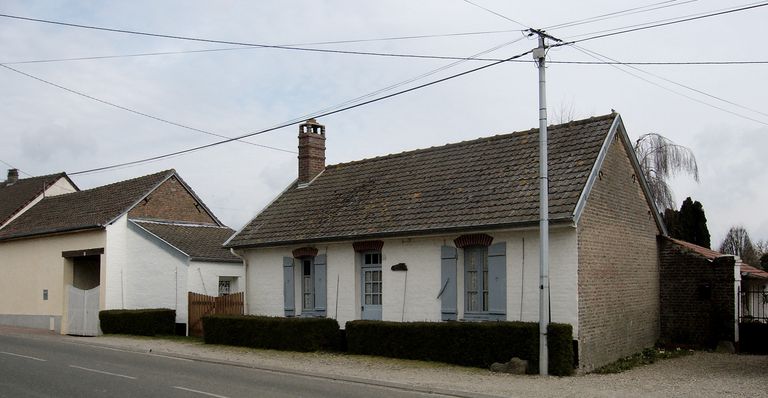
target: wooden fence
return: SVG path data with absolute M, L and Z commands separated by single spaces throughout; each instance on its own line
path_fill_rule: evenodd
M 243 292 L 216 297 L 190 292 L 188 295 L 188 315 L 189 335 L 203 337 L 203 327 L 202 318 L 207 315 L 218 314 L 243 315 L 244 311 L 244 296 Z

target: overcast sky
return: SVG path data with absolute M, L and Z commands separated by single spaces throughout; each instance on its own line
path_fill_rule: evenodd
M 124 34 L 0 18 L 0 62 L 23 72 L 113 104 L 215 134 L 235 136 L 270 127 L 435 70 L 453 62 L 444 60 L 325 53 L 257 48 Z M 303 46 L 338 50 L 465 57 L 512 42 L 484 56 L 503 59 L 536 47 L 536 40 L 522 37 L 522 25 L 541 28 L 653 4 L 623 16 L 547 30 L 550 34 L 569 40 L 593 36 L 595 32 L 753 4 L 746 0 L 610 1 L 472 1 L 517 22 L 513 22 L 461 0 L 385 1 L 118 1 L 0 1 L 0 13 L 102 27 L 227 41 L 267 44 L 287 44 L 492 31 L 486 34 Z M 623 70 L 607 65 L 550 64 L 547 73 L 551 123 L 564 114 L 582 118 L 619 111 L 632 138 L 654 131 L 694 150 L 702 173 L 699 185 L 684 177 L 672 182 L 678 204 L 688 196 L 703 203 L 714 247 L 718 245 L 731 225 L 744 224 L 754 240 L 767 239 L 768 167 L 768 64 L 736 65 L 655 65 Z M 532 63 L 506 63 L 424 89 L 321 119 L 327 130 L 327 164 L 336 163 L 538 127 L 537 71 Z M 78 171 L 145 158 L 214 142 L 220 138 L 159 122 L 66 91 L 0 67 L 0 119 L 0 159 L 32 175 Z M 285 152 L 237 142 L 133 167 L 72 177 L 83 189 L 174 167 L 224 222 L 237 230 L 296 178 L 297 126 L 249 138 L 251 142 L 290 151 Z M 749 10 L 578 43 L 583 48 L 623 62 L 668 61 L 768 61 L 763 40 L 768 34 L 768 6 Z M 38 63 L 13 63 L 69 58 L 235 48 L 235 50 Z M 549 61 L 595 61 L 570 45 L 548 51 Z M 399 88 L 406 88 L 485 64 L 470 60 Z M 693 91 L 642 72 L 645 71 L 701 92 Z

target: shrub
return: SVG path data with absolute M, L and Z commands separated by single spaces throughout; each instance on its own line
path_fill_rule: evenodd
M 410 359 L 436 361 L 468 366 L 488 368 L 493 362 L 508 362 L 513 356 L 529 361 L 528 373 L 538 373 L 538 356 L 539 344 L 538 323 L 516 322 L 407 322 L 351 321 L 346 323 L 346 336 L 349 353 Z M 550 324 L 548 331 L 549 355 L 549 373 L 553 375 L 571 375 L 573 370 L 572 326 L 563 324 Z
M 175 310 L 167 309 L 141 309 L 137 310 L 105 310 L 99 312 L 100 327 L 103 333 L 108 334 L 126 334 L 150 336 L 159 335 L 170 335 L 174 333 L 176 315 Z
M 239 315 L 213 315 L 203 317 L 204 342 L 208 344 L 220 344 L 270 349 L 307 352 L 312 351 L 338 349 L 340 341 L 339 325 L 335 319 L 323 318 L 291 318 Z
M 768 354 L 768 328 L 768 324 L 755 321 L 750 322 L 743 322 L 739 323 L 739 333 L 740 337 L 739 348 L 740 352 L 756 354 Z

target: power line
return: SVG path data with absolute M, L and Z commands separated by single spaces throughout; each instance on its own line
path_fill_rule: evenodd
M 506 16 L 502 14 L 485 7 L 474 2 L 469 0 L 462 0 L 465 2 L 469 4 L 484 10 L 495 15 L 512 22 L 518 25 L 523 27 L 525 29 L 529 29 L 530 27 L 525 25 L 520 22 Z
M 151 56 L 159 56 L 181 54 L 216 52 L 253 49 L 253 47 L 232 47 L 226 48 L 195 50 L 171 51 L 113 55 L 47 59 L 4 62 L 0 62 L 3 65 L 16 65 L 42 63 L 48 63 L 89 60 L 112 59 Z M 768 60 L 746 60 L 734 61 L 632 61 L 622 62 L 622 64 L 629 65 L 745 65 L 768 64 Z M 424 56 L 423 58 L 428 58 L 444 60 L 461 61 L 496 62 L 502 60 L 501 58 L 473 57 L 443 56 Z M 554 64 L 601 65 L 608 65 L 612 62 L 581 61 L 550 60 L 547 63 Z M 532 60 L 525 60 L 515 59 L 507 62 L 520 63 L 536 63 Z
M 138 160 L 69 173 L 69 175 L 76 175 L 90 173 L 159 160 L 165 158 L 176 156 L 212 147 L 231 142 L 236 140 L 266 133 L 297 124 L 299 121 L 291 121 L 269 128 L 204 145 L 194 147 L 161 155 L 154 156 Z M 414 91 L 479 71 L 501 64 L 509 60 L 519 58 L 531 53 L 531 50 L 519 54 L 500 61 L 488 64 L 413 87 L 399 91 L 335 110 L 314 115 L 315 118 L 325 117 L 377 102 Z
M 751 65 L 768 64 L 768 60 L 760 60 L 724 61 L 653 61 L 617 62 L 607 61 L 603 62 L 597 61 L 564 61 L 548 60 L 547 64 L 564 64 L 587 65 L 620 65 L 671 66 L 703 66 L 710 65 L 714 66 L 719 65 Z
M 226 136 L 205 130 L 193 127 L 132 109 L 112 102 L 101 99 L 38 77 L 11 67 L 0 63 L 1 67 L 16 73 L 38 81 L 57 88 L 82 97 L 125 111 L 157 121 L 185 129 L 192 131 L 222 138 L 231 138 Z M 295 151 L 254 143 L 242 140 L 237 140 L 241 142 L 263 148 L 290 153 L 296 153 Z
M 588 37 L 583 39 L 572 40 L 564 43 L 554 45 L 552 47 L 588 41 L 627 33 L 643 30 L 666 26 L 686 22 L 717 16 L 768 6 L 768 2 L 758 2 L 735 8 L 727 9 L 723 9 L 718 11 L 701 14 L 695 14 L 692 16 L 680 17 L 683 19 L 673 18 L 641 24 L 628 26 L 629 27 L 612 29 L 574 36 L 565 39 L 565 40 L 595 34 L 597 35 Z M 598 34 L 602 32 L 609 32 L 611 33 Z M 624 30 L 614 31 L 617 29 L 622 29 Z
M 298 120 L 305 120 L 311 117 L 311 115 L 324 112 L 369 98 L 407 84 L 435 74 L 453 67 L 468 61 L 476 60 L 478 57 L 511 45 L 524 39 L 525 35 L 515 40 L 495 46 L 483 51 L 474 54 L 467 58 L 459 60 L 408 79 L 357 97 L 346 101 L 339 104 L 316 111 L 299 117 Z M 504 61 L 502 58 L 495 61 Z
M 667 0 L 646 5 L 603 14 L 592 17 L 582 19 L 550 26 L 542 28 L 548 30 L 559 29 L 571 27 L 616 18 L 623 17 L 640 13 L 648 12 L 666 8 L 678 6 L 698 1 L 699 0 L 689 0 L 681 2 L 677 2 L 677 0 Z
M 300 121 L 309 118 L 312 114 L 325 112 L 333 109 L 365 99 L 432 75 L 477 57 L 497 50 L 515 43 L 523 39 L 524 37 L 496 46 L 463 59 L 406 80 L 349 100 L 339 104 L 293 119 L 293 121 Z M 29 77 L 44 83 L 77 95 L 142 116 L 158 121 L 205 134 L 217 136 L 221 138 L 232 138 L 204 130 L 192 127 L 157 117 L 106 101 L 60 85 L 18 70 L 5 65 L 0 64 L 3 67 L 27 77 Z M 291 153 L 297 152 L 253 143 L 247 141 L 241 140 L 241 142 L 270 149 Z
M 244 47 L 234 47 L 211 49 L 189 50 L 154 52 L 150 52 L 119 55 L 94 56 L 48 59 L 5 62 L 1 62 L 7 65 L 56 62 L 108 59 L 138 57 L 201 53 L 231 51 L 246 50 L 251 50 L 261 48 L 252 46 Z M 320 45 L 357 43 L 400 40 L 447 37 L 479 35 L 518 32 L 520 30 L 496 30 L 492 31 L 467 32 L 457 33 L 404 36 L 367 39 L 344 40 L 313 42 L 289 44 L 285 44 L 282 46 L 299 46 Z
M 614 63 L 609 65 L 640 80 L 641 80 L 665 90 L 712 108 L 725 112 L 744 119 L 768 126 L 768 123 L 727 109 L 701 100 L 683 93 L 674 90 L 630 71 L 624 69 Z M 574 45 L 573 48 L 595 59 L 600 60 L 603 58 L 610 59 L 593 51 L 585 49 L 582 47 Z M 717 97 L 704 93 L 707 95 L 720 100 L 725 101 Z M 648 73 L 644 71 L 640 70 L 642 73 Z M 698 89 L 693 91 L 701 92 Z M 727 100 L 726 102 L 733 104 Z
M 659 75 L 644 70 L 631 65 L 624 64 L 617 60 L 590 50 L 580 47 L 584 51 L 590 52 L 603 58 L 608 59 L 620 65 L 623 65 L 640 72 L 649 75 L 677 86 L 720 101 L 737 107 L 755 113 L 768 117 L 768 113 L 763 112 L 759 110 L 742 105 L 737 103 L 692 87 L 672 80 Z
M 436 59 L 453 60 L 463 59 L 458 57 L 414 54 L 391 53 L 360 51 L 315 48 L 286 45 L 272 45 L 234 41 L 208 39 L 195 37 L 163 34 L 95 26 L 24 17 L 6 14 L 0 14 L 0 17 L 42 23 L 93 30 L 152 37 L 198 42 L 224 44 L 260 48 L 264 48 L 297 51 L 337 54 L 359 55 L 402 58 Z
M 2 163 L 12 169 L 15 169 L 21 173 L 26 175 L 30 177 L 34 177 L 32 175 L 16 167 L 1 159 L 0 158 L 0 163 Z

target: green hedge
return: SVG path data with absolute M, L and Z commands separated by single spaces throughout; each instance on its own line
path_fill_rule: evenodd
M 99 312 L 100 326 L 103 333 L 108 334 L 127 334 L 151 336 L 158 335 L 174 335 L 176 314 L 174 309 L 140 309 L 138 310 L 107 310 Z
M 493 362 L 508 362 L 513 356 L 530 361 L 528 373 L 538 373 L 539 328 L 538 323 L 516 322 L 411 322 L 351 321 L 346 323 L 346 339 L 349 353 L 421 360 L 437 361 L 467 366 L 488 368 Z M 571 375 L 573 370 L 572 326 L 564 324 L 550 324 L 548 330 L 549 356 L 549 373 L 553 375 Z
M 338 322 L 334 319 L 322 318 L 291 318 L 237 315 L 212 315 L 203 318 L 204 341 L 208 344 L 221 344 L 280 350 L 301 351 L 336 350 L 339 346 L 340 335 Z
M 768 324 L 757 322 L 743 322 L 739 324 L 739 352 L 757 354 L 768 354 Z

